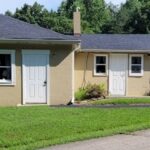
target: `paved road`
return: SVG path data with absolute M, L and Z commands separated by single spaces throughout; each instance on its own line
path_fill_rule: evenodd
M 96 139 L 89 140 L 85 141 L 77 142 L 72 143 L 63 145 L 55 146 L 48 148 L 42 149 L 45 150 L 150 150 L 150 130 L 145 130 L 147 131 L 141 131 L 129 134 L 130 135 L 119 135 L 108 137 Z

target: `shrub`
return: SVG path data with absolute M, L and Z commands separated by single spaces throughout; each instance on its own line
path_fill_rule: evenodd
M 86 90 L 83 88 L 79 88 L 79 89 L 75 94 L 75 99 L 78 100 L 82 100 L 86 99 Z
M 86 94 L 88 99 L 95 98 L 100 98 L 101 97 L 105 98 L 106 95 L 105 86 L 104 84 L 100 84 L 100 85 L 95 84 L 91 85 L 93 84 L 88 84 L 86 88 L 87 90 L 86 89 Z
M 87 85 L 83 88 L 79 88 L 79 89 L 75 94 L 75 99 L 78 100 L 83 100 L 87 99 L 98 98 L 102 97 L 105 98 L 106 94 L 105 85 L 103 84 L 98 84 L 100 85 L 95 84 L 91 85 L 93 84 L 89 84 Z

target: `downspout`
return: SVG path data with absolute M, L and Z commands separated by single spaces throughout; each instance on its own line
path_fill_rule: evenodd
M 83 77 L 82 88 L 84 88 L 86 84 L 86 74 L 88 63 L 89 56 L 89 52 L 88 52 L 85 59 L 85 65 Z
M 78 46 L 74 48 L 73 47 L 72 56 L 72 98 L 71 103 L 74 104 L 75 100 L 75 95 L 74 97 L 75 91 L 75 51 L 79 50 L 81 48 L 81 44 L 78 44 Z

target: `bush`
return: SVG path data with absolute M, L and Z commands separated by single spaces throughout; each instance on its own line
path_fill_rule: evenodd
M 86 99 L 86 90 L 83 88 L 79 88 L 79 89 L 75 94 L 75 99 L 78 100 L 82 100 Z
M 86 88 L 87 90 L 86 89 L 86 94 L 88 99 L 94 98 L 98 98 L 103 97 L 105 98 L 105 92 L 106 94 L 105 89 L 105 85 L 103 84 L 97 85 L 95 84 L 91 85 L 93 84 L 88 84 Z
M 76 101 L 77 100 L 83 100 L 87 99 L 98 98 L 102 97 L 105 98 L 106 94 L 105 86 L 104 84 L 100 84 L 100 85 L 95 84 L 91 85 L 93 84 L 89 84 L 87 85 L 83 88 L 79 88 L 79 89 L 75 94 Z

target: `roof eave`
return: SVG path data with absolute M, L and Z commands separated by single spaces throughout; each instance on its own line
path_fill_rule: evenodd
M 45 39 L 47 40 L 43 39 L 0 39 L 0 44 L 9 44 L 7 43 L 12 44 L 44 44 L 42 45 L 51 44 L 76 44 L 82 42 L 79 40 L 51 40 Z
M 81 47 L 80 52 L 92 52 L 97 53 L 101 52 L 105 53 L 103 52 L 108 53 L 150 53 L 150 50 L 130 50 L 122 49 L 124 50 L 120 49 L 82 49 Z

